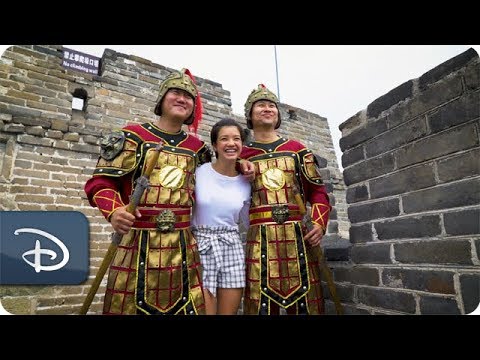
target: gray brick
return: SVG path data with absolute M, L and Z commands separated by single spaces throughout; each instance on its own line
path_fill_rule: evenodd
M 394 168 L 394 162 L 392 154 L 387 154 L 382 156 L 358 163 L 344 170 L 344 181 L 347 186 L 360 182 L 364 180 L 373 178 L 378 176 L 384 174 L 391 172 Z
M 76 124 L 78 125 L 72 125 L 68 127 L 68 131 L 70 132 L 74 132 L 83 135 L 90 135 L 96 137 L 100 137 L 100 132 L 102 131 L 98 129 L 90 126 L 85 127 L 80 124 Z M 110 129 L 107 131 L 110 132 Z
M 231 101 L 229 99 L 225 99 L 210 95 L 211 94 L 203 94 L 200 96 L 206 100 L 210 100 L 216 102 L 227 105 L 227 106 L 231 107 L 232 105 Z
M 436 82 L 447 76 L 449 74 L 460 69 L 465 66 L 473 59 L 478 58 L 478 55 L 474 49 L 470 48 L 464 52 L 450 59 L 430 70 L 424 74 L 419 78 L 419 86 L 422 91 L 431 84 Z
M 10 133 L 24 133 L 25 131 L 25 126 L 22 124 L 9 123 L 4 126 L 3 131 Z
M 371 242 L 365 245 L 356 245 L 352 246 L 351 251 L 351 258 L 354 263 L 361 264 L 391 264 L 390 253 L 390 244 L 378 243 L 371 243 Z
M 27 108 L 10 104 L 9 104 L 7 108 L 2 112 L 16 116 L 37 117 L 39 117 L 42 113 L 41 111 Z
M 336 221 L 329 221 L 328 226 L 328 233 L 338 233 L 338 222 Z
M 64 113 L 58 112 L 51 112 L 45 111 L 39 116 L 43 119 L 50 119 L 48 120 L 59 119 L 70 120 L 71 116 Z
M 353 297 L 354 291 L 353 286 L 345 284 L 335 284 L 336 291 L 337 295 L 339 298 L 341 303 L 348 302 L 352 303 L 353 301 Z M 329 300 L 333 299 L 332 298 L 328 287 L 326 283 L 323 283 L 322 285 L 324 298 Z
M 374 224 L 379 240 L 403 239 L 410 238 L 428 237 L 437 235 L 441 233 L 440 220 L 439 215 L 434 215 L 430 216 L 426 216 L 418 218 L 405 218 L 389 221 L 379 222 Z
M 43 137 L 45 134 L 45 130 L 40 126 L 32 126 L 26 128 L 26 133 L 30 135 L 38 136 L 39 137 Z
M 480 299 L 480 274 L 461 274 L 460 277 L 460 281 L 461 291 L 464 307 L 465 313 L 470 313 L 474 311 L 479 305 Z
M 367 122 L 363 127 L 356 129 L 349 134 L 344 137 L 340 138 L 340 147 L 342 151 L 349 149 L 365 141 L 370 139 L 379 134 L 387 130 L 386 118 L 382 118 L 377 121 L 373 122 Z
M 368 105 L 367 110 L 367 117 L 371 117 L 376 118 L 382 112 L 390 108 L 394 105 L 408 98 L 412 97 L 413 91 L 413 81 L 409 80 L 390 91 L 386 94 L 378 98 Z
M 351 165 L 365 158 L 364 153 L 364 151 L 362 146 L 361 146 L 351 150 L 345 151 L 342 156 L 341 158 L 343 167 L 346 167 Z
M 379 274 L 378 269 L 374 268 L 359 266 L 355 266 L 351 268 L 338 268 L 334 269 L 334 276 L 335 282 L 349 282 L 353 284 L 367 285 L 372 286 L 379 286 Z
M 43 98 L 42 101 L 49 104 L 53 104 L 70 110 L 71 112 L 71 103 L 65 100 L 60 99 L 56 98 Z
M 43 85 L 44 84 L 40 84 L 37 86 L 35 85 L 25 84 L 24 89 L 24 91 L 40 95 L 45 97 L 54 98 L 56 97 L 56 92 L 51 90 L 46 89 Z
M 63 56 L 61 51 L 52 49 L 48 47 L 43 46 L 33 45 L 33 49 L 38 52 L 48 55 L 50 55 L 54 56 L 58 58 L 62 58 L 62 56 Z
M 0 120 L 4 121 L 5 122 L 11 122 L 13 117 L 12 116 L 11 114 L 6 114 L 0 113 Z
M 417 166 L 387 175 L 383 177 L 376 179 L 370 181 L 370 193 L 372 199 L 377 198 L 404 193 L 428 187 L 435 185 L 436 182 L 434 172 L 433 164 L 423 164 L 418 166 Z
M 331 192 L 329 195 L 329 201 L 331 206 L 334 207 L 335 207 L 336 201 L 335 197 Z
M 81 152 L 96 154 L 99 154 L 100 151 L 100 147 L 98 146 L 88 144 L 84 144 L 72 143 L 71 150 Z
M 29 126 L 40 126 L 46 129 L 50 128 L 51 124 L 50 120 L 43 119 L 35 117 L 14 116 L 12 120 L 15 123 L 17 123 Z
M 348 261 L 350 258 L 349 254 L 349 250 L 351 246 L 351 244 L 349 240 L 341 237 L 336 234 L 326 234 L 322 239 L 322 246 L 324 253 L 325 258 L 329 261 Z
M 434 133 L 453 126 L 459 124 L 478 118 L 480 115 L 480 92 L 476 92 L 474 93 L 468 93 L 460 98 L 443 106 L 428 116 L 428 123 L 431 130 Z
M 363 243 L 372 241 L 372 229 L 371 224 L 367 224 L 363 225 L 357 226 L 354 225 L 350 226 L 349 232 L 350 236 L 350 241 L 353 243 Z
M 368 158 L 381 154 L 422 137 L 427 133 L 425 119 L 422 117 L 407 123 L 401 126 L 387 132 L 375 138 L 365 146 L 367 159 Z
M 404 263 L 442 264 L 473 265 L 471 257 L 471 248 L 469 240 L 450 240 L 437 240 L 427 241 L 423 240 L 412 242 L 403 242 L 394 244 L 395 260 Z
M 0 286 L 0 297 L 14 297 L 39 295 L 43 294 L 47 294 L 51 288 L 51 286 L 37 285 L 31 285 L 27 286 Z
M 19 105 L 17 106 L 22 107 L 26 106 L 26 100 L 24 99 L 19 99 L 15 97 L 7 96 L 0 95 L 0 102 L 6 104 L 15 105 Z
M 23 84 L 25 84 L 25 91 L 27 91 L 27 85 L 34 85 L 38 87 L 42 87 L 44 84 L 44 82 L 36 79 L 32 79 L 22 75 L 10 75 L 10 80 Z
M 394 310 L 409 313 L 415 313 L 415 300 L 412 294 L 387 289 L 373 288 L 359 288 L 357 294 L 359 303 L 374 307 Z
M 31 50 L 32 47 L 27 48 L 26 46 L 21 46 L 23 47 L 18 46 L 14 46 L 12 51 L 25 55 L 26 55 L 29 57 L 33 57 L 39 59 L 46 60 L 47 57 L 44 55 Z
M 83 138 L 85 142 L 86 143 L 90 144 L 97 145 L 99 140 L 98 137 L 90 135 L 84 135 Z
M 58 130 L 63 132 L 67 132 L 68 130 L 68 121 L 60 119 L 52 119 L 51 122 L 51 126 L 52 130 Z
M 346 304 L 342 304 L 343 306 L 344 311 L 344 315 L 371 315 L 369 311 L 365 309 L 361 308 L 358 308 L 356 305 L 354 306 Z M 335 314 L 335 312 L 331 312 L 334 314 Z
M 328 164 L 328 163 L 327 159 L 317 154 L 314 154 L 315 159 L 317 160 L 318 166 L 321 169 L 326 168 Z
M 65 93 L 66 91 L 67 93 L 68 89 L 66 85 L 61 85 L 49 83 L 45 83 L 45 87 L 48 89 L 49 89 Z M 44 98 L 44 102 L 45 100 L 47 98 Z M 54 99 L 49 99 L 52 100 Z M 64 101 L 63 99 L 62 101 Z
M 330 172 L 329 170 L 324 168 L 319 170 L 321 178 L 324 179 L 330 179 L 331 175 L 330 177 Z
M 422 139 L 414 143 L 408 145 L 395 151 L 398 169 L 409 165 L 428 160 L 462 150 L 477 146 L 479 143 L 477 130 L 474 124 L 469 124 L 464 126 L 458 127 L 451 130 Z
M 47 137 L 54 139 L 62 139 L 63 135 L 64 134 L 60 131 L 56 130 L 48 130 L 45 135 Z
M 20 90 L 20 86 L 19 83 L 12 81 L 0 78 L 0 85 L 6 88 L 14 88 L 12 89 Z M 0 77 L 4 76 L 8 76 L 3 74 L 0 70 Z
M 369 198 L 368 189 L 366 185 L 359 185 L 361 186 L 349 187 L 347 188 L 346 195 L 346 200 L 348 204 L 349 204 L 361 201 L 366 200 Z
M 479 258 L 480 260 L 480 239 L 478 239 L 474 241 L 475 245 L 477 258 Z
M 423 190 L 418 191 L 403 196 L 403 208 L 405 213 L 412 213 L 430 210 L 445 209 L 462 206 L 475 205 L 480 202 L 480 181 L 478 178 L 467 181 L 458 182 Z M 451 195 L 455 193 L 455 197 Z
M 480 234 L 480 209 L 473 209 L 450 213 L 444 213 L 444 224 L 446 233 L 450 235 L 461 235 L 476 234 Z
M 360 126 L 364 121 L 364 116 L 362 116 L 362 111 L 359 111 L 358 113 L 352 116 L 348 119 L 339 125 L 339 129 L 343 134 L 343 129 L 348 130 L 356 128 Z
M 429 296 L 421 296 L 420 301 L 420 310 L 421 314 L 428 315 L 456 315 L 461 314 L 457 302 L 453 299 L 445 298 Z
M 329 182 L 325 181 L 324 183 L 325 189 L 326 190 L 328 194 L 332 194 L 333 192 L 333 184 Z M 329 177 L 325 178 L 322 179 L 329 179 Z
M 386 310 L 374 309 L 372 315 L 385 315 L 389 316 L 396 315 L 403 315 L 403 313 L 396 311 L 390 310 Z
M 465 81 L 467 88 L 471 90 L 476 89 L 480 86 L 480 64 L 478 61 L 477 63 L 471 66 L 467 67 L 466 71 L 465 72 Z
M 389 287 L 402 288 L 444 294 L 455 294 L 453 272 L 450 272 L 438 270 L 425 270 L 421 269 L 417 270 L 407 269 L 387 269 L 389 268 L 383 270 L 382 275 L 382 281 L 385 286 Z
M 351 223 L 361 222 L 381 218 L 397 216 L 400 212 L 399 207 L 399 198 L 382 201 L 377 201 L 377 202 L 359 205 L 350 205 L 348 208 L 348 216 Z
M 79 140 L 79 134 L 74 132 L 69 132 L 64 135 L 64 140 L 67 141 L 74 142 L 78 142 Z
M 461 179 L 473 176 L 476 176 L 480 174 L 480 149 L 476 148 L 462 154 L 454 156 L 438 161 L 438 174 L 440 181 L 444 182 L 448 182 L 454 180 Z
M 408 121 L 433 109 L 461 95 L 463 90 L 462 87 L 462 80 L 461 76 L 457 76 L 454 78 L 446 80 L 433 85 L 424 92 L 394 110 L 389 116 L 387 122 L 390 129 L 406 121 Z
M 329 219 L 333 220 L 337 220 L 337 211 L 335 207 L 330 211 L 329 218 Z M 99 147 L 98 147 L 99 149 L 101 148 Z

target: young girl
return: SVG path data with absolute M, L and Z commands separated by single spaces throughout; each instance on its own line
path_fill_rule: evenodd
M 216 123 L 211 130 L 211 143 L 214 149 L 217 161 L 213 163 L 207 163 L 197 168 L 196 175 L 195 196 L 196 200 L 193 211 L 192 226 L 192 231 L 197 241 L 203 270 L 203 281 L 206 310 L 207 315 L 235 315 L 240 305 L 243 289 L 245 285 L 245 258 L 242 242 L 240 238 L 239 225 L 248 228 L 248 211 L 250 203 L 251 186 L 248 180 L 236 171 L 236 161 L 241 152 L 245 134 L 239 124 L 234 119 L 226 118 Z

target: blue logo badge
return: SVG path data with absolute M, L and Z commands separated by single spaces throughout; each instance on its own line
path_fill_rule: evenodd
M 79 284 L 87 280 L 89 268 L 89 224 L 87 219 L 82 213 L 73 211 L 17 211 L 13 212 L 0 212 L 0 285 L 68 285 Z

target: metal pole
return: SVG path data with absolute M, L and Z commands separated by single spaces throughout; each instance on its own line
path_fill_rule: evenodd
M 278 72 L 277 54 L 277 52 L 276 45 L 274 45 L 275 63 L 276 74 L 277 90 L 277 94 L 279 102 L 281 102 L 280 99 L 279 81 Z

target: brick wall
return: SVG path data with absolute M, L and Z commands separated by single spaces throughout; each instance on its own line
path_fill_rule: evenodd
M 0 295 L 4 307 L 13 313 L 32 314 L 72 314 L 78 312 L 109 245 L 111 228 L 97 209 L 90 207 L 83 191 L 83 186 L 92 173 L 99 154 L 99 140 L 102 134 L 131 122 L 141 123 L 151 121 L 160 82 L 173 70 L 139 57 L 119 53 L 107 49 L 102 58 L 101 74 L 95 76 L 64 69 L 61 65 L 63 48 L 59 46 L 13 46 L 5 51 L 0 61 L 0 210 L 76 210 L 86 215 L 90 223 L 90 278 L 85 284 L 78 286 L 0 286 Z M 339 232 L 348 236 L 348 227 L 343 180 L 336 161 L 326 118 L 283 104 L 281 108 L 283 119 L 281 134 L 305 142 L 321 159 L 322 171 L 337 211 L 333 215 L 325 242 L 335 247 Z M 221 84 L 206 79 L 196 78 L 203 100 L 204 116 L 199 132 L 199 137 L 208 142 L 211 127 L 222 117 L 233 116 L 245 126 L 244 117 L 232 114 L 230 94 Z M 106 276 L 90 308 L 91 313 L 101 313 Z M 72 110 L 72 94 L 86 96 L 84 111 Z M 288 119 L 288 110 L 296 110 L 297 120 Z
M 479 302 L 480 286 L 480 155 L 480 63 L 478 55 L 472 48 L 414 79 L 407 81 L 376 100 L 340 126 L 342 137 L 340 141 L 348 207 L 348 217 L 351 222 L 350 237 L 352 244 L 350 266 L 336 269 L 335 277 L 348 313 L 385 314 L 464 314 L 475 310 Z

